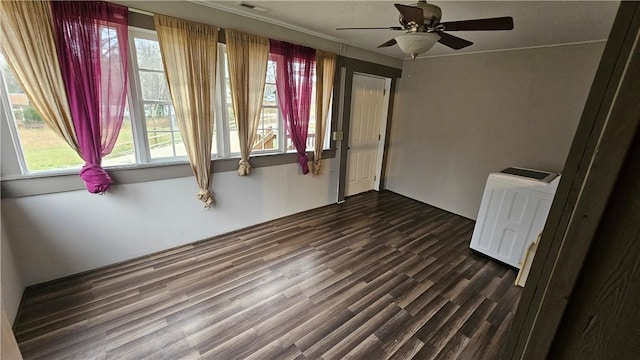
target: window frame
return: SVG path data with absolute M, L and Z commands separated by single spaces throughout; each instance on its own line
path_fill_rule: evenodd
M 20 138 L 16 126 L 16 120 L 13 111 L 13 107 L 9 99 L 9 92 L 5 81 L 3 72 L 0 69 L 0 105 L 2 108 L 1 114 L 9 129 L 13 147 L 16 154 L 17 160 L 20 170 L 23 175 L 28 174 L 33 174 L 28 169 Z M 2 53 L 0 56 L 4 56 Z M 53 170 L 57 172 L 58 170 Z
M 143 109 L 144 105 L 140 106 L 134 106 L 133 103 L 137 103 L 142 97 L 139 81 L 137 57 L 131 49 L 135 49 L 135 36 L 132 34 L 155 35 L 155 31 L 148 30 L 129 26 L 128 30 L 129 64 L 127 67 L 128 75 L 128 83 L 127 106 L 130 114 L 134 145 L 136 164 L 144 163 L 148 163 L 150 159 L 148 140 L 146 137 L 146 123 L 137 120 L 143 118 Z

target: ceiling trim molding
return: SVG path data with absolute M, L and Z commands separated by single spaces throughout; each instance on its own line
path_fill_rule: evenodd
M 444 57 L 459 56 L 479 54 L 501 52 L 524 50 L 558 47 L 566 46 L 581 45 L 597 43 L 606 43 L 608 39 L 603 39 L 599 40 L 593 40 L 576 42 L 557 44 L 542 45 L 534 46 L 522 47 L 503 49 L 489 50 L 469 52 L 448 54 L 428 56 L 421 56 L 416 58 L 416 61 Z M 404 60 L 411 60 L 410 56 L 403 59 Z

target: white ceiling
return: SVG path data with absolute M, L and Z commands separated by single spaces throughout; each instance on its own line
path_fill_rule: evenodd
M 450 21 L 507 16 L 513 16 L 515 30 L 507 31 L 480 31 L 470 32 L 459 31 L 451 33 L 475 43 L 471 47 L 456 51 L 439 44 L 421 57 L 511 49 L 605 40 L 608 35 L 619 4 L 619 1 L 432 1 L 441 8 L 443 13 L 442 21 Z M 377 49 L 378 45 L 401 33 L 397 31 L 385 30 L 359 30 L 337 31 L 336 27 L 359 27 L 398 26 L 398 13 L 392 4 L 396 3 L 411 4 L 411 1 L 277 1 L 246 0 L 250 3 L 269 10 L 265 12 L 252 11 L 238 6 L 239 0 L 227 1 L 202 0 L 197 2 L 222 10 L 273 23 L 349 45 L 373 51 L 397 58 L 409 58 L 396 47 Z

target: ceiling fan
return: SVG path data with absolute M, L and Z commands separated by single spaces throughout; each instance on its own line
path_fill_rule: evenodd
M 378 48 L 392 46 L 397 44 L 403 52 L 411 55 L 413 59 L 417 56 L 429 50 L 438 42 L 455 50 L 461 49 L 469 46 L 474 43 L 450 34 L 444 31 L 480 31 L 513 30 L 513 17 L 502 17 L 446 22 L 440 22 L 442 15 L 440 7 L 428 3 L 424 0 L 419 0 L 415 6 L 399 4 L 394 5 L 400 13 L 399 21 L 401 26 L 385 27 L 368 27 L 340 28 L 336 30 L 355 30 L 384 29 L 404 31 L 404 33 L 378 46 Z

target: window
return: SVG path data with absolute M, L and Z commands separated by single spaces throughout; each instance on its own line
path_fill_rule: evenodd
M 130 79 L 132 90 L 133 103 L 137 108 L 133 110 L 139 112 L 137 117 L 141 120 L 138 126 L 138 132 L 145 135 L 139 137 L 141 151 L 140 162 L 144 162 L 186 160 L 187 154 L 185 146 L 180 133 L 175 111 L 172 104 L 169 88 L 166 78 L 158 40 L 155 32 L 146 30 L 130 29 L 130 48 L 133 73 Z M 214 122 L 212 149 L 212 156 L 215 157 L 218 151 L 216 132 L 217 127 Z
M 310 114 L 307 139 L 306 146 L 307 151 L 313 151 L 315 147 L 316 127 L 316 78 L 314 74 L 312 79 L 313 83 L 311 99 Z M 331 130 L 327 129 L 325 133 L 324 144 L 324 148 L 328 148 L 330 139 L 329 134 Z M 295 151 L 295 148 L 291 139 L 288 135 L 287 137 L 287 151 Z M 331 113 L 328 114 L 327 124 L 330 124 L 331 120 Z M 328 128 L 331 126 L 327 125 Z
M 286 133 L 286 126 L 283 119 L 280 115 L 278 104 L 276 81 L 276 61 L 268 60 L 263 103 L 256 141 L 253 147 L 252 154 L 272 152 L 295 152 L 295 148 L 290 138 Z M 225 103 L 226 115 L 228 119 L 230 152 L 232 154 L 239 154 L 240 151 L 231 94 L 227 58 L 223 47 L 224 58 L 225 90 Z M 308 151 L 313 151 L 315 146 L 315 94 L 316 88 L 314 75 L 308 134 L 306 147 Z M 329 130 L 325 137 L 325 148 L 329 148 Z
M 2 71 L 2 78 L 4 85 L 5 94 L 8 95 L 3 102 L 3 107 L 8 105 L 8 109 L 4 109 L 18 151 L 21 158 L 21 165 L 24 172 L 41 171 L 56 169 L 79 168 L 83 163 L 82 159 L 59 137 L 47 126 L 38 112 L 30 103 L 24 91 L 12 73 L 4 56 L 0 53 L 0 64 Z
M 280 147 L 279 142 L 282 136 L 279 136 L 282 129 L 284 129 L 284 124 L 282 124 L 277 102 L 277 92 L 275 82 L 276 75 L 275 70 L 276 65 L 274 61 L 268 61 L 262 108 L 260 116 L 260 121 L 258 127 L 258 135 L 252 151 L 267 151 L 278 150 Z
M 102 166 L 111 166 L 136 164 L 136 162 L 132 124 L 130 115 L 127 106 L 124 113 L 123 122 L 115 144 L 110 154 L 104 157 L 102 161 Z M 101 39 L 103 44 L 112 44 L 117 43 L 117 33 L 116 29 L 111 27 L 101 26 Z
M 186 150 L 180 134 L 175 113 L 171 101 L 169 89 L 165 75 L 158 41 L 154 33 L 141 32 L 132 32 L 132 39 L 130 48 L 134 70 L 131 82 L 137 88 L 135 92 L 139 98 L 133 103 L 142 109 L 137 109 L 143 122 L 141 129 L 146 136 L 142 141 L 146 144 L 143 159 L 149 161 L 160 159 L 186 157 Z
M 185 147 L 180 133 L 167 82 L 157 37 L 154 31 L 130 27 L 129 35 L 130 69 L 128 100 L 122 128 L 112 153 L 103 159 L 103 167 L 150 163 L 183 162 L 187 160 Z M 4 85 L 3 104 L 9 105 L 10 125 L 24 173 L 44 171 L 60 171 L 79 168 L 84 163 L 67 144 L 50 130 L 29 102 L 0 53 L 0 63 Z M 226 50 L 224 44 L 219 44 L 218 78 L 212 153 L 212 158 L 238 157 L 240 152 L 230 88 Z M 274 62 L 269 60 L 263 103 L 257 135 L 252 154 L 282 153 L 295 150 L 286 136 L 285 126 L 278 107 L 277 89 L 275 85 L 276 71 Z M 313 150 L 315 138 L 315 104 L 312 104 L 307 150 Z M 329 137 L 327 133 L 325 148 L 329 143 Z M 110 36 L 108 30 L 104 36 Z
M 260 121 L 258 127 L 256 141 L 253 147 L 252 154 L 274 152 L 280 151 L 282 147 L 280 143 L 282 137 L 280 132 L 283 127 L 282 118 L 281 120 L 277 102 L 277 92 L 275 84 L 275 62 L 268 60 L 265 89 L 263 99 L 263 105 L 260 116 Z M 228 138 L 229 148 L 228 152 L 232 155 L 239 155 L 240 149 L 233 106 L 229 75 L 228 61 L 225 46 L 221 45 L 220 47 L 223 60 L 224 74 L 224 90 L 225 94 L 223 107 L 225 108 L 226 123 L 228 124 Z
M 8 122 L 16 147 L 20 164 L 24 173 L 72 169 L 80 168 L 85 163 L 69 146 L 64 140 L 57 135 L 47 126 L 39 113 L 30 103 L 26 95 L 10 69 L 2 53 L 0 51 L 0 83 L 4 83 L 3 89 L 0 89 L 4 98 L 2 102 Z M 136 163 L 133 154 L 133 141 L 130 118 L 126 112 L 125 117 L 120 134 L 111 154 L 102 161 L 105 166 L 122 165 Z

